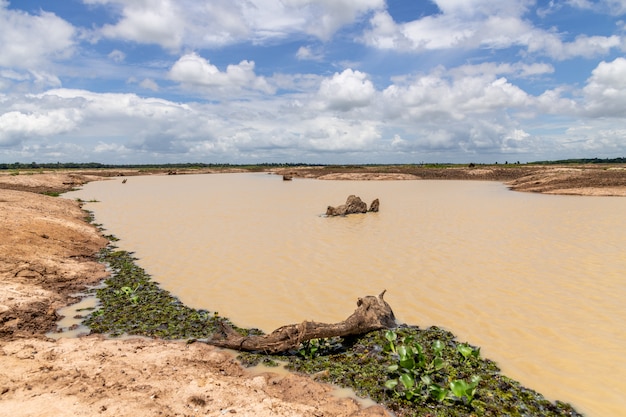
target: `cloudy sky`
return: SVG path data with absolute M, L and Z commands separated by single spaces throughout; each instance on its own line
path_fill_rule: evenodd
M 317 163 L 522 162 L 550 159 L 626 156 L 626 0 L 62 0 L 0 0 L 0 162 L 75 162 L 130 163 L 201 162 L 212 163 L 297 162 Z

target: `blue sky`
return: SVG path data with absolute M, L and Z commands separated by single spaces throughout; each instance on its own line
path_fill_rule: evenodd
M 386 0 L 0 0 L 0 162 L 35 162 L 169 163 L 178 162 L 236 163 L 275 162 L 342 163 L 499 162 L 593 157 L 606 158 L 626 156 L 626 0 Z

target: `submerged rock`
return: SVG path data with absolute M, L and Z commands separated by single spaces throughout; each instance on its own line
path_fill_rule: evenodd
M 377 199 L 373 201 L 371 205 L 369 211 L 366 203 L 361 200 L 360 197 L 354 195 L 350 195 L 347 199 L 345 204 L 335 207 L 329 205 L 326 212 L 326 216 L 344 216 L 350 214 L 373 212 L 378 212 L 379 208 L 379 200 Z

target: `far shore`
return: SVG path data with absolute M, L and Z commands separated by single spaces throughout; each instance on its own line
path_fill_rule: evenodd
M 473 180 L 502 182 L 514 191 L 567 195 L 608 196 L 626 196 L 626 164 L 552 164 L 548 165 L 532 164 L 511 164 L 471 165 L 368 165 L 362 166 L 350 165 L 300 166 L 270 167 L 261 166 L 232 166 L 216 168 L 182 168 L 178 169 L 164 168 L 93 169 L 57 170 L 36 169 L 16 171 L 12 170 L 0 170 L 0 189 L 8 189 L 41 193 L 64 193 L 87 182 L 116 177 L 128 177 L 144 175 L 175 175 L 229 173 L 262 172 L 279 175 L 289 178 L 307 178 L 325 180 Z
M 108 242 L 93 224 L 88 223 L 80 202 L 55 197 L 88 182 L 141 175 L 175 175 L 235 172 L 265 172 L 292 178 L 313 178 L 321 180 L 463 180 L 500 181 L 515 191 L 551 194 L 591 196 L 626 196 L 626 165 L 599 165 L 493 165 L 430 167 L 415 165 L 294 167 L 206 169 L 162 169 L 42 170 L 0 171 L 0 281 L 0 394 L 4 412 L 13 416 L 40 415 L 93 415 L 114 416 L 136 414 L 186 415 L 199 410 L 205 413 L 245 413 L 262 417 L 271 415 L 386 416 L 392 415 L 382 407 L 335 396 L 331 387 L 297 375 L 249 374 L 226 352 L 207 345 L 144 339 L 110 340 L 95 336 L 53 341 L 45 335 L 55 329 L 60 308 L 78 301 L 77 293 L 102 281 L 108 272 L 94 257 Z

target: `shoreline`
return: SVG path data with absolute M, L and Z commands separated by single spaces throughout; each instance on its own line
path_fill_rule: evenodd
M 164 175 L 164 171 L 106 170 L 102 171 L 74 171 L 12 175 L 0 175 L 0 233 L 11 238 L 0 243 L 3 258 L 0 264 L 0 354 L 8 365 L 4 374 L 0 374 L 0 399 L 10 405 L 16 416 L 39 411 L 43 397 L 66 403 L 64 410 L 75 416 L 99 403 L 101 415 L 113 415 L 141 411 L 170 410 L 174 413 L 186 412 L 193 408 L 212 410 L 217 400 L 209 401 L 208 391 L 198 384 L 198 393 L 185 398 L 177 397 L 167 374 L 156 382 L 150 373 L 141 373 L 144 363 L 164 357 L 178 369 L 183 369 L 180 381 L 197 380 L 203 374 L 214 375 L 218 382 L 220 376 L 233 377 L 238 382 L 228 381 L 233 390 L 223 396 L 238 398 L 238 413 L 267 401 L 300 408 L 281 415 L 315 415 L 310 407 L 326 410 L 326 415 L 390 415 L 381 406 L 364 409 L 351 399 L 339 400 L 330 392 L 331 388 L 304 377 L 296 378 L 293 397 L 285 398 L 282 393 L 270 393 L 272 385 L 281 385 L 272 374 L 248 377 L 238 363 L 218 349 L 199 343 L 191 344 L 146 339 L 108 340 L 97 335 L 51 342 L 44 334 L 56 325 L 58 309 L 80 299 L 72 295 L 91 285 L 100 283 L 108 274 L 94 255 L 108 243 L 95 226 L 88 223 L 79 202 L 42 195 L 64 192 L 88 182 L 115 176 Z M 410 179 L 457 179 L 502 181 L 513 190 L 554 194 L 598 195 L 626 195 L 626 171 L 623 167 L 597 168 L 546 167 L 468 168 L 390 168 L 391 172 L 375 172 L 368 168 L 332 167 L 309 168 L 265 170 L 273 174 L 307 178 L 361 180 Z M 122 363 L 122 368 L 137 371 L 135 381 L 142 381 L 155 392 L 139 400 L 137 392 L 126 397 L 126 377 L 117 375 L 112 370 Z M 87 379 L 85 371 L 76 376 L 63 363 L 69 358 L 85 361 L 87 367 L 102 370 Z M 68 395 L 50 390 L 51 379 L 82 387 Z M 113 393 L 136 405 L 112 406 Z M 98 391 L 91 380 L 99 375 L 107 380 Z M 192 170 L 175 174 L 216 173 Z M 353 408 L 351 414 L 339 412 L 348 405 Z M 128 356 L 122 359 L 112 352 L 116 350 Z M 141 355 L 148 350 L 155 356 L 147 358 Z M 240 397 L 257 398 L 248 402 L 240 401 Z M 256 408 L 255 415 L 264 416 L 263 411 Z M 320 395 L 301 394 L 312 390 Z M 213 363 L 204 357 L 218 357 Z M 90 395 L 82 396 L 81 388 Z M 50 369 L 42 376 L 41 369 Z M 107 357 L 105 368 L 101 359 Z

